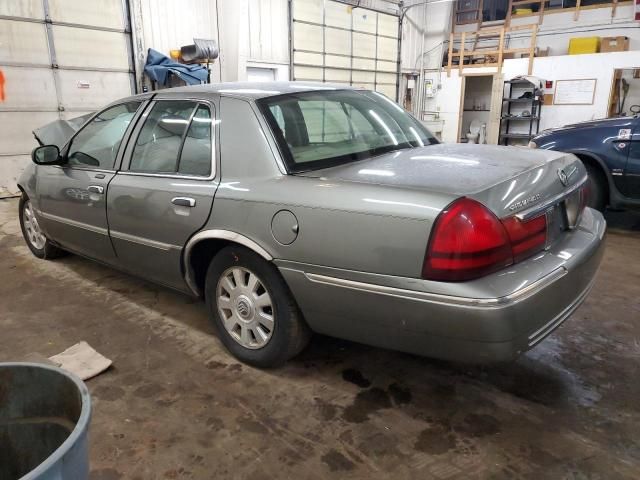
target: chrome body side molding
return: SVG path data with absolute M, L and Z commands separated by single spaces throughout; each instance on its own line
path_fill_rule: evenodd
M 130 242 L 154 248 L 165 251 L 168 251 L 172 249 L 180 250 L 182 247 L 178 245 L 174 245 L 156 241 L 141 237 L 112 230 L 110 230 L 110 236 L 113 238 Z
M 43 212 L 38 209 L 37 214 L 49 220 L 68 225 L 103 235 L 108 236 L 108 230 L 104 228 L 88 224 L 48 213 Z
M 560 267 L 542 278 L 507 296 L 495 298 L 470 298 L 418 291 L 355 281 L 311 273 L 303 273 L 311 282 L 321 283 L 354 290 L 424 302 L 471 307 L 498 308 L 524 299 L 534 294 L 567 274 L 566 268 Z

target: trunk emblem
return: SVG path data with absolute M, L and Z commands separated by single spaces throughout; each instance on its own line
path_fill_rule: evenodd
M 577 167 L 573 164 L 571 167 L 565 170 L 566 169 L 558 169 L 557 173 L 561 182 L 564 186 L 567 186 L 572 175 L 577 171 Z
M 524 207 L 531 204 L 532 203 L 538 201 L 542 196 L 542 194 L 538 193 L 537 194 L 514 203 L 507 208 L 511 211 Z

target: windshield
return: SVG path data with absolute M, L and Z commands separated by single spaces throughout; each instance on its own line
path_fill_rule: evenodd
M 437 139 L 413 117 L 388 98 L 376 92 L 351 90 L 325 90 L 319 91 L 279 95 L 258 100 L 258 104 L 270 125 L 279 144 L 290 172 L 298 172 L 328 167 L 364 159 L 394 150 L 423 146 L 438 143 Z

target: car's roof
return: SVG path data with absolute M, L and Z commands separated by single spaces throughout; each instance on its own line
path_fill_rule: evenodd
M 315 82 L 289 81 L 285 82 L 226 82 L 173 88 L 165 90 L 160 90 L 152 93 L 209 93 L 251 99 L 256 99 L 290 93 L 297 93 L 310 91 L 356 89 L 356 88 L 346 85 Z

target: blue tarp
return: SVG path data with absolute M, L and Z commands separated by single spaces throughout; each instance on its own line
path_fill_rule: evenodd
M 208 82 L 207 81 L 208 72 L 206 68 L 200 65 L 187 65 L 172 61 L 170 58 L 155 50 L 149 48 L 146 63 L 144 69 L 145 73 L 153 80 L 164 86 L 168 85 L 169 79 L 169 72 L 175 75 L 189 85 L 194 85 Z

